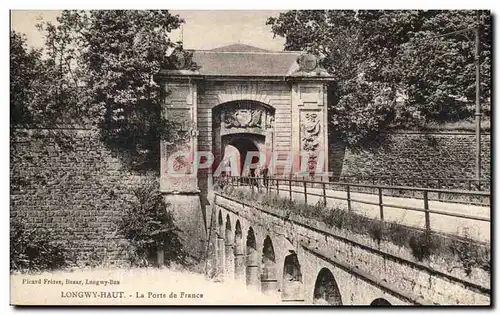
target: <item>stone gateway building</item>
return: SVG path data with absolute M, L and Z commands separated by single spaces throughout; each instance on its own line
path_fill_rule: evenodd
M 298 52 L 272 52 L 241 44 L 237 44 L 208 51 L 187 52 L 180 50 L 173 51 L 172 69 L 162 70 L 157 79 L 164 93 L 164 111 L 167 119 L 186 122 L 186 126 L 191 126 L 191 138 L 187 143 L 170 145 L 165 142 L 161 144 L 161 189 L 168 201 L 173 204 L 182 230 L 189 231 L 189 247 L 201 256 L 205 248 L 208 200 L 207 195 L 212 189 L 212 167 L 205 172 L 185 172 L 186 176 L 169 175 L 168 157 L 182 150 L 192 155 L 197 151 L 213 153 L 215 167 L 219 164 L 228 145 L 235 147 L 240 152 L 240 161 L 244 161 L 248 151 L 258 151 L 268 159 L 276 161 L 270 167 L 270 175 L 280 175 L 299 172 L 301 168 L 311 173 L 328 170 L 328 149 L 327 106 L 328 82 L 334 78 L 321 67 L 316 57 Z

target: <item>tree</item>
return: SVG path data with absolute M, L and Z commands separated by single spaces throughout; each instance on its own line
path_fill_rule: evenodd
M 105 11 L 100 10 L 89 13 L 88 25 L 84 32 L 85 43 L 81 62 L 87 65 L 86 84 L 92 96 L 91 104 L 96 107 L 94 111 L 103 113 L 101 124 L 104 140 L 108 145 L 122 149 L 136 157 L 132 162 L 146 168 L 157 165 L 159 160 L 159 141 L 161 137 L 168 138 L 175 142 L 176 134 L 171 122 L 165 122 L 161 115 L 161 90 L 152 78 L 167 61 L 167 51 L 174 46 L 168 35 L 173 30 L 180 26 L 183 20 L 165 10 L 122 10 Z
M 157 169 L 159 158 L 159 141 L 161 137 L 174 141 L 187 136 L 178 131 L 178 123 L 167 121 L 161 116 L 161 88 L 154 82 L 153 77 L 168 61 L 167 53 L 175 44 L 169 39 L 169 33 L 184 22 L 179 16 L 170 14 L 167 10 L 103 10 L 87 11 L 65 10 L 57 19 L 57 23 L 43 23 L 38 27 L 46 33 L 46 52 L 44 77 L 50 78 L 50 82 L 46 82 L 42 102 L 45 106 L 45 116 L 66 122 L 70 121 L 94 125 L 100 128 L 103 141 L 112 149 L 120 152 L 119 156 L 130 166 L 135 169 Z
M 34 105 L 38 87 L 37 83 L 41 80 L 39 71 L 41 67 L 41 51 L 32 49 L 28 51 L 26 43 L 26 38 L 22 35 L 12 30 L 10 34 L 10 122 L 14 125 L 20 125 L 30 123 L 36 114 L 36 110 Z
M 158 265 L 174 262 L 183 263 L 187 256 L 182 247 L 182 244 L 178 235 L 179 230 L 175 225 L 174 219 L 171 212 L 170 205 L 166 203 L 164 197 L 159 191 L 159 183 L 157 179 L 153 178 L 147 178 L 139 187 L 134 190 L 134 198 L 125 209 L 125 213 L 120 219 L 118 223 L 118 229 L 132 245 L 133 251 L 131 258 L 133 264 L 149 263 L 152 257 L 156 256 Z
M 337 132 L 352 145 L 358 144 L 380 131 L 389 128 L 422 126 L 429 122 L 439 122 L 454 121 L 473 117 L 474 89 L 473 35 L 455 34 L 444 37 L 435 37 L 441 34 L 474 26 L 475 11 L 401 11 L 367 10 L 353 11 L 307 10 L 303 11 L 290 11 L 268 19 L 267 24 L 271 25 L 275 35 L 286 37 L 285 50 L 305 50 L 323 56 L 323 66 L 336 77 L 329 113 L 330 130 Z M 491 41 L 490 16 L 488 12 L 482 12 L 484 29 L 482 35 L 482 78 L 483 102 L 488 109 L 490 88 L 490 67 Z

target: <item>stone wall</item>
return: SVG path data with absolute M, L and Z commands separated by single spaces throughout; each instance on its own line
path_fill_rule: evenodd
M 336 178 L 347 176 L 376 177 L 392 177 L 396 183 L 404 184 L 408 180 L 423 178 L 475 178 L 475 166 L 476 138 L 474 133 L 461 133 L 439 132 L 429 133 L 399 132 L 390 134 L 384 134 L 379 137 L 378 141 L 373 143 L 372 147 L 359 150 L 348 149 L 345 145 L 332 137 L 330 141 L 330 170 Z M 481 177 L 485 179 L 491 179 L 491 139 L 490 134 L 483 134 L 481 138 Z
M 11 134 L 10 173 L 11 190 L 10 195 L 11 216 L 25 216 L 28 222 L 28 227 L 40 227 L 52 230 L 56 238 L 73 251 L 79 263 L 101 262 L 105 260 L 109 265 L 126 263 L 124 250 L 126 243 L 116 232 L 116 223 L 125 207 L 125 202 L 132 197 L 132 189 L 144 175 L 136 175 L 127 170 L 116 152 L 112 152 L 101 143 L 97 131 L 82 129 L 68 129 L 32 130 L 13 130 Z

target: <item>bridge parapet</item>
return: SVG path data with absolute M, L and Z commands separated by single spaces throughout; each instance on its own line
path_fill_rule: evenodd
M 277 292 L 285 302 L 346 305 L 367 305 L 384 301 L 393 304 L 441 304 L 445 305 L 468 304 L 481 304 L 486 305 L 490 303 L 490 292 L 489 285 L 479 284 L 451 275 L 414 261 L 409 256 L 393 254 L 402 251 L 397 246 L 384 242 L 378 243 L 368 238 L 345 231 L 333 230 L 320 222 L 295 216 L 279 209 L 257 207 L 249 202 L 216 193 L 215 210 L 228 216 L 231 221 L 239 223 L 245 240 L 247 231 L 252 230 L 258 249 L 259 260 L 263 262 L 263 248 L 264 240 L 272 243 L 277 273 Z M 265 270 L 262 263 L 260 271 Z

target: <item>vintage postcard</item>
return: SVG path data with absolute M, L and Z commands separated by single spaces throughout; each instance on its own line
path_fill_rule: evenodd
M 491 12 L 484 10 L 353 10 L 206 11 L 146 10 L 11 10 L 10 53 L 10 305 L 316 305 L 349 306 L 491 305 L 491 54 L 493 46 Z

